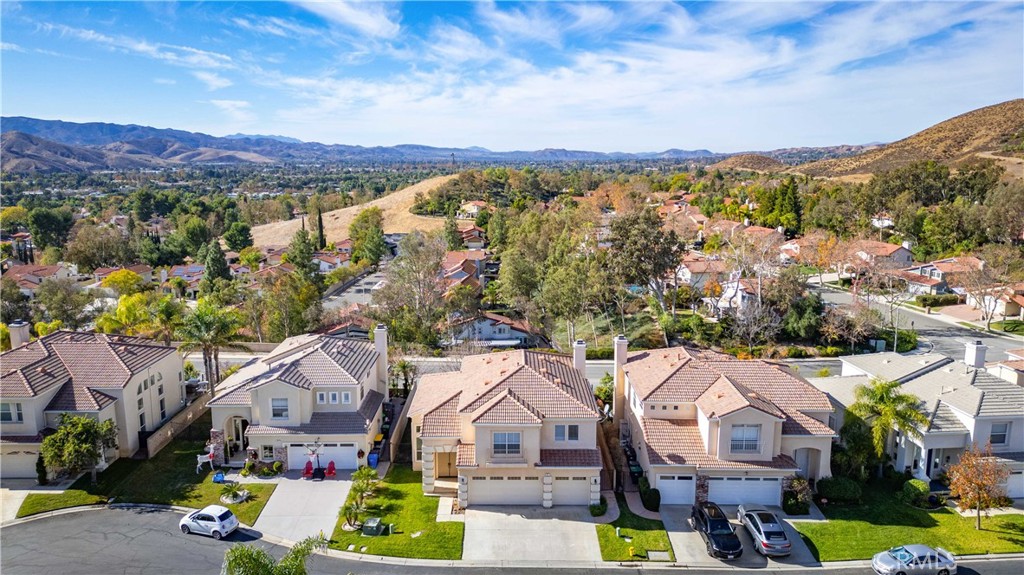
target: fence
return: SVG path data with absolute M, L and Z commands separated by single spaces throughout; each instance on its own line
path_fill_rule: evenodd
M 146 440 L 147 456 L 151 458 L 167 445 L 182 431 L 188 427 L 206 411 L 208 402 L 210 398 L 209 394 L 203 394 L 193 402 L 185 407 L 158 429 L 151 434 Z
M 414 385 L 404 403 L 401 413 L 395 419 L 392 425 L 391 436 L 389 440 L 389 447 L 390 461 L 395 462 L 397 457 L 404 432 L 407 424 L 408 412 L 418 387 Z

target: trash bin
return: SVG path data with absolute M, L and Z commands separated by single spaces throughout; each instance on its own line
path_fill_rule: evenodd
M 375 452 L 371 452 L 368 456 L 367 460 L 368 466 L 372 468 L 376 468 L 378 464 L 379 458 L 379 453 Z
M 362 534 L 369 536 L 380 536 L 383 526 L 380 521 L 380 517 L 370 517 L 362 524 Z

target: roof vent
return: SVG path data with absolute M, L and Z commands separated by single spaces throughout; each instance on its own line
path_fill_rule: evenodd
M 715 394 L 715 398 L 717 399 L 721 399 L 725 397 L 725 394 L 721 392 L 719 392 Z
M 889 359 L 887 358 L 882 361 L 883 364 L 887 364 L 891 363 L 891 359 Z
M 485 363 L 488 364 L 490 364 L 492 360 L 489 357 L 485 359 Z
M 757 399 L 759 398 L 759 396 L 756 392 L 752 392 L 747 395 L 752 398 Z
M 501 369 L 499 375 L 503 375 L 502 376 L 506 374 L 508 370 L 506 369 Z
M 562 383 L 562 382 L 561 378 L 557 377 L 555 378 L 554 379 L 554 383 L 557 385 L 561 385 Z
M 37 370 L 38 373 L 42 375 L 49 375 L 49 373 L 48 369 L 44 366 L 40 366 Z

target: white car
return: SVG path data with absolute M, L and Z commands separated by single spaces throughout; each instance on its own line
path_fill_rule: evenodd
M 217 505 L 210 505 L 201 510 L 189 513 L 179 521 L 179 527 L 184 534 L 196 533 L 211 536 L 215 539 L 219 540 L 236 530 L 240 524 L 229 508 Z

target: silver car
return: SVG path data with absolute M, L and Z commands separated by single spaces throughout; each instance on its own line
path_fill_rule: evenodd
M 233 513 L 225 507 L 217 505 L 210 505 L 199 511 L 191 512 L 180 520 L 179 527 L 183 534 L 197 533 L 211 536 L 215 539 L 219 540 L 236 530 L 239 526 L 239 522 Z
M 755 549 L 764 556 L 788 556 L 792 550 L 792 545 L 788 538 L 782 525 L 774 513 L 759 507 L 748 507 L 741 504 L 738 509 L 737 518 L 746 529 L 752 537 Z
M 941 548 L 933 548 L 923 545 L 915 544 L 893 548 L 875 555 L 872 560 L 872 568 L 878 575 L 955 575 L 957 571 L 956 559 L 953 554 Z

